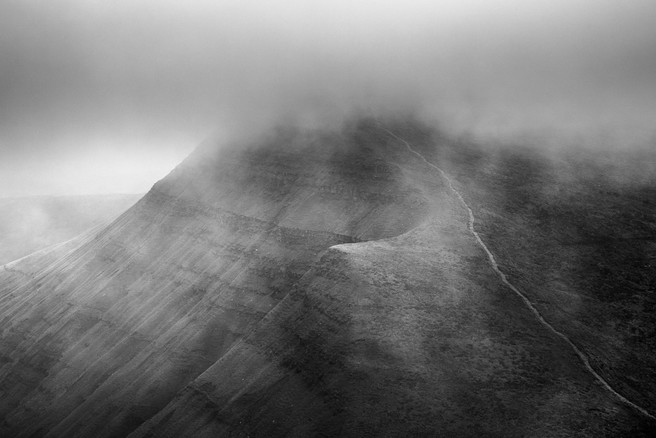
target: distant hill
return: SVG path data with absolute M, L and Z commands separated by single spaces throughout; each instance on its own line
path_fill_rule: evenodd
M 0 198 L 0 266 L 47 247 L 70 239 L 95 226 L 107 224 L 133 205 L 143 195 L 135 194 L 103 194 L 99 195 L 69 196 L 48 196 L 9 198 Z

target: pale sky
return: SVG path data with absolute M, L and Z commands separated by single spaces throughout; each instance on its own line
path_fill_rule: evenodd
M 143 192 L 180 162 L 198 143 L 211 134 L 229 136 L 256 129 L 280 118 L 332 119 L 362 108 L 387 113 L 412 109 L 440 116 L 441 124 L 457 129 L 517 130 L 548 129 L 653 129 L 656 121 L 656 0 L 575 0 L 320 1 L 2 0 L 0 7 L 0 197 L 20 195 Z

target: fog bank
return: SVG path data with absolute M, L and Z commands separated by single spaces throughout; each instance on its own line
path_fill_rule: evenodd
M 135 192 L 145 190 L 209 134 L 229 136 L 261 129 L 275 121 L 288 120 L 322 124 L 339 121 L 353 113 L 391 114 L 411 110 L 439 122 L 442 129 L 498 138 L 580 138 L 570 144 L 604 142 L 606 147 L 621 148 L 653 141 L 653 121 L 656 115 L 656 3 L 648 0 L 464 1 L 284 1 L 157 1 L 9 0 L 0 4 L 0 196 L 47 193 Z

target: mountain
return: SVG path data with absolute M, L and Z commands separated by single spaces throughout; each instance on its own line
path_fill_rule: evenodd
M 535 222 L 522 191 L 541 192 L 541 159 L 532 155 L 517 164 L 518 153 L 494 154 L 472 144 L 463 145 L 415 121 L 361 119 L 337 131 L 281 128 L 258 140 L 242 144 L 204 144 L 137 203 L 107 227 L 9 265 L 0 274 L 0 435 L 25 437 L 382 436 L 649 436 L 655 431 L 653 354 L 644 349 L 653 332 L 642 332 L 643 344 L 626 342 L 624 327 L 597 320 L 600 311 L 626 324 L 632 324 L 622 309 L 631 308 L 646 331 L 653 327 L 647 307 L 634 310 L 636 300 L 650 300 L 649 276 L 610 303 L 571 273 L 581 271 L 588 280 L 604 274 L 572 249 L 576 267 L 559 269 L 556 255 L 539 258 L 546 239 L 561 250 L 561 235 L 587 236 L 577 205 L 581 198 L 556 196 L 560 212 L 549 216 L 549 228 Z M 563 297 L 566 291 L 575 299 L 591 301 L 573 312 Z M 621 275 L 606 275 L 621 288 Z M 656 222 L 645 215 L 646 230 Z M 551 208 L 541 197 L 536 205 Z
M 93 227 L 106 225 L 135 203 L 142 195 L 124 194 L 113 195 L 55 196 L 0 198 L 0 266 L 47 247 L 70 239 Z

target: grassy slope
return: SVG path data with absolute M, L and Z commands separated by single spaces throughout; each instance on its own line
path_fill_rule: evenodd
M 640 170 L 641 164 L 626 157 L 626 153 L 609 154 L 605 157 L 577 155 L 573 152 L 549 159 L 543 154 L 527 148 L 497 150 L 494 159 L 480 147 L 462 142 L 458 147 L 442 150 L 442 161 L 451 163 L 449 168 L 477 217 L 477 228 L 511 280 L 531 297 L 545 317 L 568 336 L 588 354 L 595 369 L 622 394 L 652 412 L 656 411 L 656 355 L 651 347 L 656 341 L 656 222 L 656 180 Z M 655 161 L 653 154 L 641 159 Z
M 375 129 L 371 139 L 389 145 L 389 152 L 430 201 L 431 209 L 424 224 L 396 238 L 333 247 L 302 279 L 292 293 L 264 319 L 257 331 L 241 342 L 178 395 L 169 405 L 136 431 L 131 437 L 227 436 L 650 436 L 656 426 L 625 406 L 603 390 L 583 368 L 569 347 L 539 324 L 521 301 L 501 284 L 466 227 L 467 215 L 438 176 L 422 163 L 394 152 L 402 149 Z M 421 143 L 423 138 L 410 128 L 396 127 L 407 139 Z
M 501 284 L 468 230 L 466 213 L 436 173 L 372 123 L 364 123 L 345 136 L 323 138 L 296 136 L 276 137 L 269 154 L 251 150 L 232 158 L 223 154 L 220 163 L 201 155 L 191 158 L 118 222 L 40 272 L 26 284 L 4 288 L 0 376 L 4 429 L 8 434 L 72 436 L 230 436 L 651 436 L 655 426 L 605 392 L 582 367 L 574 353 L 536 321 L 520 300 Z M 389 127 L 425 151 L 434 143 L 415 125 Z M 507 262 L 501 237 L 495 240 L 501 262 Z M 529 240 L 505 234 L 517 244 Z
M 56 436 L 124 436 L 164 406 L 181 388 L 209 367 L 281 300 L 318 255 L 331 245 L 364 239 L 372 235 L 398 234 L 412 227 L 423 215 L 420 199 L 397 169 L 390 168 L 382 175 L 360 158 L 370 153 L 342 146 L 347 139 L 335 136 L 288 144 L 284 134 L 271 141 L 283 143 L 284 152 L 256 149 L 228 151 L 218 157 L 205 150 L 188 160 L 113 224 L 88 238 L 83 244 L 17 284 L 15 271 L 0 273 L 0 326 L 3 332 L 0 344 L 0 412 L 3 419 L 0 430 L 4 436 L 43 434 L 49 431 Z M 12 267 L 19 271 L 32 262 L 29 258 Z

